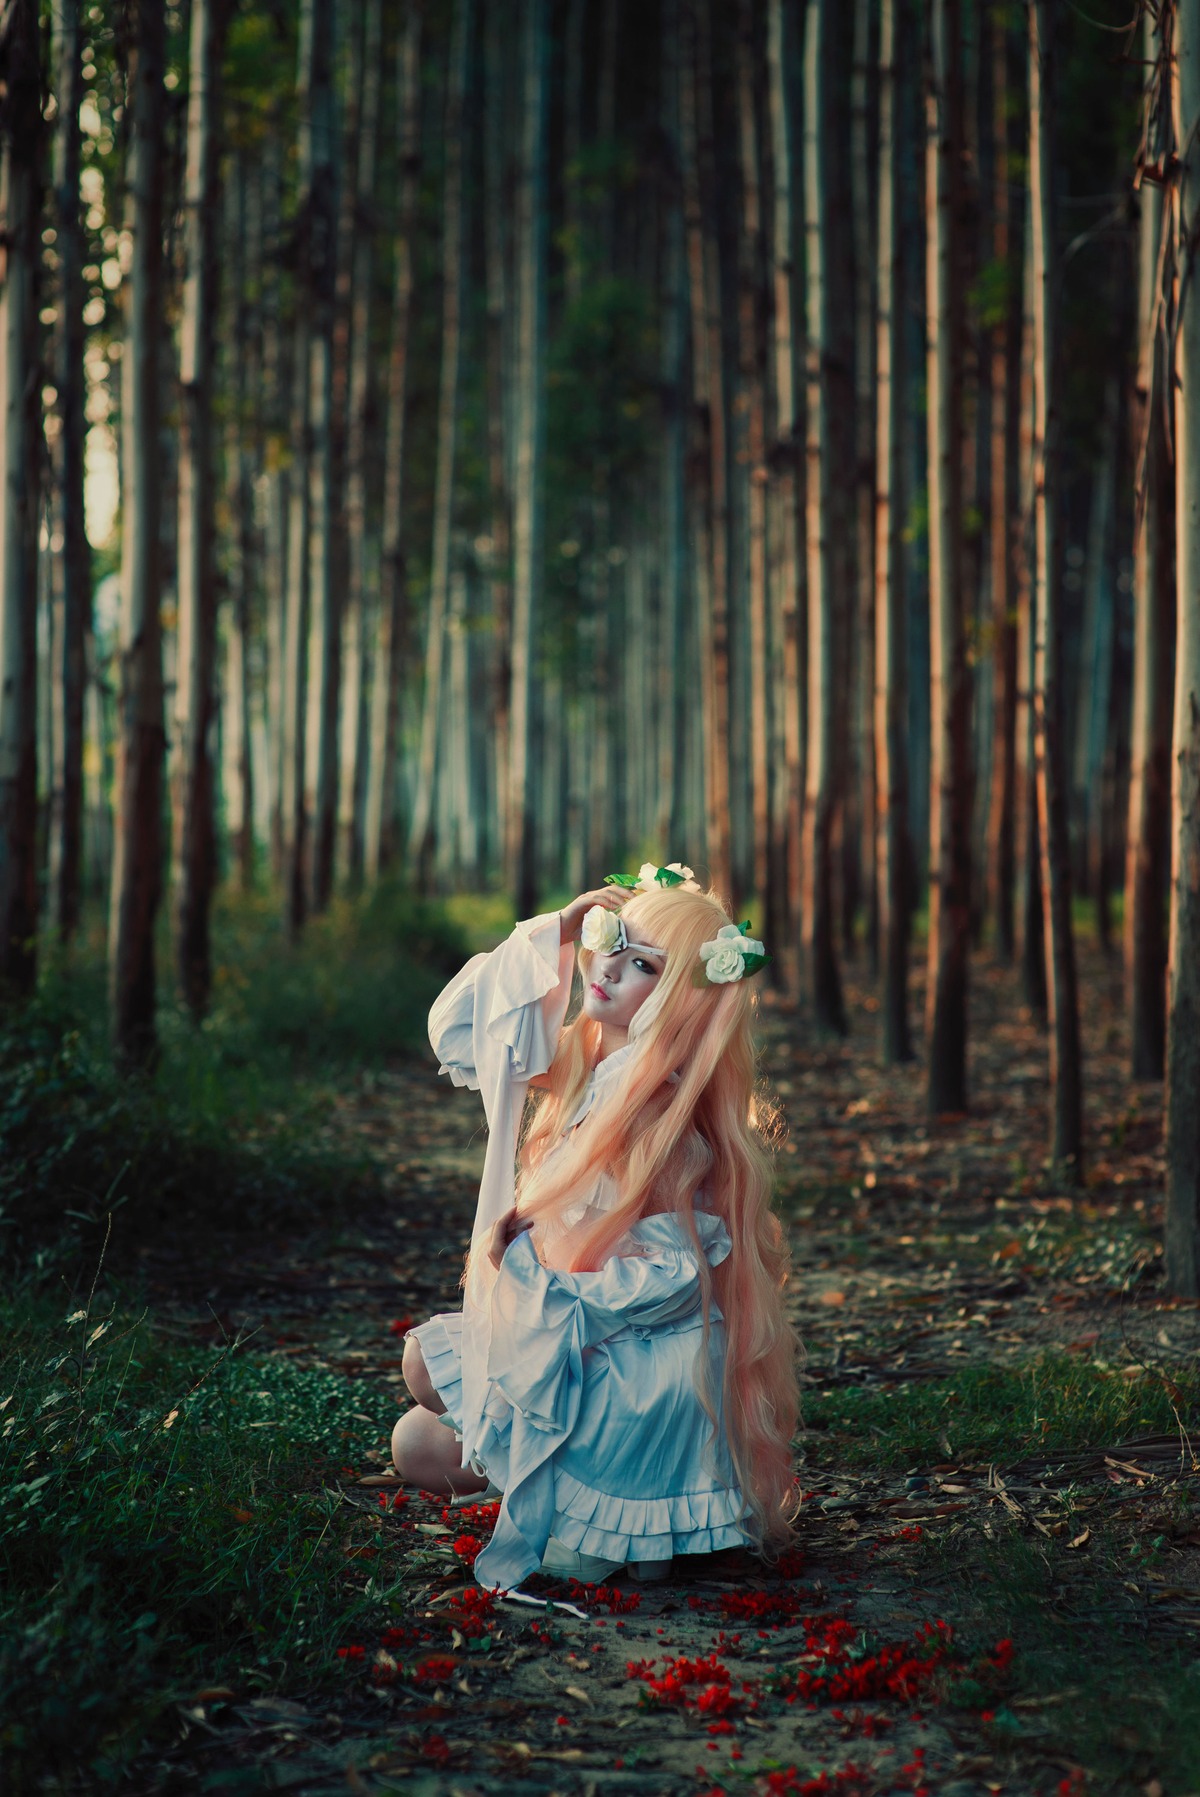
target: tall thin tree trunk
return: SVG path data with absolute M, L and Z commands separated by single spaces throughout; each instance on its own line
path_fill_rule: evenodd
M 1165 1051 L 1168 888 L 1166 847 L 1171 829 L 1172 654 L 1174 639 L 1174 506 L 1167 429 L 1170 402 L 1163 385 L 1160 256 L 1163 228 L 1163 190 L 1159 183 L 1143 179 L 1139 187 L 1138 362 L 1135 415 L 1139 450 L 1135 501 L 1133 703 L 1125 890 L 1124 945 L 1132 1078 L 1162 1079 Z M 1153 161 L 1163 162 L 1170 124 L 1168 96 L 1155 81 L 1156 113 L 1149 121 L 1147 152 Z M 1147 10 L 1144 22 L 1145 64 L 1153 70 L 1163 49 L 1159 21 Z
M 505 861 L 518 915 L 531 915 L 536 904 L 536 869 L 533 717 L 533 655 L 539 611 L 544 513 L 544 377 L 547 262 L 547 182 L 550 24 L 547 0 L 525 0 L 522 27 L 522 155 L 517 214 L 517 358 L 520 371 L 520 399 L 517 411 L 513 531 L 514 563 L 513 596 L 509 832 Z
M 37 787 L 36 634 L 41 447 L 38 407 L 37 274 L 39 251 L 39 160 L 42 135 L 38 19 L 36 0 L 13 0 L 0 20 L 0 211 L 4 248 L 0 268 L 0 755 L 0 994 L 26 994 L 35 980 Z
M 1019 379 L 1019 290 L 1015 280 L 1011 222 L 1009 134 L 1008 27 L 1004 11 L 995 7 L 988 17 L 993 106 L 992 257 L 1007 279 L 1006 291 L 991 332 L 991 474 L 989 534 L 991 557 L 994 720 L 988 842 L 989 909 L 994 922 L 996 954 L 1006 963 L 1012 961 L 1016 938 L 1014 914 L 1016 802 L 1016 740 L 1018 653 L 1013 561 L 1014 389 Z
M 967 1005 L 970 910 L 970 770 L 969 693 L 962 584 L 962 349 L 963 311 L 959 235 L 961 132 L 961 16 L 958 0 L 932 0 L 926 112 L 926 162 L 929 442 L 931 738 L 929 928 L 927 995 L 928 1103 L 931 1114 L 964 1111 L 967 1103 Z
M 337 233 L 337 136 L 334 85 L 336 0 L 314 0 L 309 90 L 310 143 L 309 224 L 303 302 L 310 308 L 312 320 L 308 368 L 309 390 L 309 670 L 305 764 L 305 811 L 311 827 L 310 904 L 318 914 L 327 907 L 332 891 L 336 818 L 341 599 L 337 584 L 336 539 L 336 425 L 334 399 Z
M 837 701 L 835 642 L 835 601 L 830 533 L 831 448 L 829 425 L 829 293 L 826 279 L 829 226 L 828 114 L 833 0 L 813 0 L 807 11 L 804 65 L 804 106 L 807 333 L 806 547 L 808 614 L 808 750 L 803 862 L 805 881 L 802 960 L 817 1026 L 842 1035 L 847 1026 L 835 946 L 832 873 Z
M 751 0 L 739 0 L 737 16 L 737 83 L 742 213 L 739 249 L 739 302 L 738 309 L 740 400 L 745 412 L 746 502 L 748 550 L 748 582 L 753 880 L 764 933 L 772 942 L 780 939 L 779 921 L 774 914 L 775 883 L 772 878 L 775 846 L 771 834 L 770 795 L 770 689 L 768 679 L 767 505 L 764 306 L 760 288 L 763 248 L 762 202 L 757 139 L 754 8 Z
M 661 30 L 662 86 L 662 123 L 671 159 L 668 183 L 662 202 L 663 278 L 662 321 L 662 370 L 664 417 L 662 473 L 662 633 L 658 696 L 661 724 L 655 840 L 671 849 L 683 836 L 683 780 L 686 630 L 685 591 L 687 572 L 686 495 L 686 369 L 687 309 L 680 104 L 681 0 L 664 0 Z
M 86 535 L 84 497 L 85 413 L 83 283 L 84 242 L 79 185 L 81 145 L 79 111 L 83 93 L 81 0 L 61 0 L 57 44 L 57 102 L 54 174 L 59 281 L 55 376 L 58 421 L 57 474 L 63 543 L 60 568 L 61 628 L 54 633 L 62 654 L 55 671 L 61 725 L 57 733 L 49 853 L 52 919 L 62 941 L 70 940 L 79 922 L 82 885 L 83 765 L 86 640 L 91 618 L 90 551 Z
M 779 956 L 792 984 L 801 909 L 805 702 L 803 677 L 802 587 L 804 572 L 799 539 L 800 470 L 794 337 L 794 224 L 792 190 L 794 128 L 787 71 L 789 46 L 783 0 L 768 0 L 768 72 L 773 174 L 772 250 L 774 297 L 773 330 L 773 371 L 776 439 L 773 460 L 779 550 L 777 576 L 779 595 L 775 612 L 781 667 L 786 834 L 782 874 L 783 892 L 780 945 L 787 944 Z
M 1056 289 L 1052 199 L 1054 131 L 1050 0 L 1030 0 L 1030 188 L 1033 208 L 1035 517 L 1035 708 L 1038 799 L 1050 1030 L 1050 1069 L 1053 1098 L 1053 1161 L 1077 1180 L 1081 1177 L 1082 1113 L 1080 1043 L 1072 921 L 1065 759 L 1062 740 L 1061 591 L 1057 561 Z
M 511 795 L 507 774 L 510 758 L 511 637 L 512 625 L 512 504 L 508 476 L 510 462 L 505 395 L 505 323 L 508 295 L 504 221 L 506 200 L 505 66 L 505 18 L 499 9 L 491 6 L 484 14 L 485 46 L 484 165 L 486 294 L 487 440 L 491 543 L 488 560 L 492 613 L 492 659 L 489 691 L 494 762 L 500 776 L 495 783 L 499 843 L 507 844 L 510 834 L 508 810 Z M 575 261 L 568 256 L 568 271 Z
M 702 676 L 708 689 L 705 700 L 707 729 L 706 838 L 710 879 L 717 890 L 730 895 L 733 883 L 730 814 L 729 514 L 727 426 L 724 381 L 724 339 L 716 191 L 716 160 L 713 106 L 712 19 L 704 0 L 692 0 L 693 67 L 690 73 L 695 124 L 701 230 L 701 269 L 707 386 L 709 477 L 711 520 L 708 542 L 708 652 Z
M 1126 380 L 1119 345 L 1126 340 L 1124 331 L 1115 332 L 1109 352 L 1110 368 L 1106 378 L 1099 453 L 1094 468 L 1084 569 L 1084 600 L 1078 659 L 1079 671 L 1072 764 L 1072 802 L 1067 811 L 1077 833 L 1073 878 L 1079 892 L 1094 899 L 1098 939 L 1106 954 L 1112 946 L 1104 847 L 1108 829 L 1105 765 L 1108 757 L 1116 616 L 1116 538 L 1119 485 L 1121 402 Z
M 224 16 L 223 0 L 192 0 L 186 167 L 184 196 L 187 269 L 181 327 L 181 425 L 179 458 L 177 732 L 173 818 L 174 946 L 180 993 L 197 1020 L 207 1012 L 211 986 L 210 909 L 215 873 L 214 775 L 211 750 L 216 642 L 215 477 L 212 407 L 217 296 L 217 139 Z
M 1169 951 L 1166 1084 L 1166 1176 L 1165 1267 L 1168 1290 L 1181 1297 L 1200 1298 L 1200 879 L 1196 876 L 1200 854 L 1200 505 L 1200 295 L 1197 245 L 1200 222 L 1200 0 L 1179 0 L 1167 18 L 1174 26 L 1170 71 L 1175 154 L 1180 158 L 1173 185 L 1170 227 L 1174 257 L 1174 410 L 1177 589 L 1177 646 L 1173 742 L 1172 835 L 1172 900 Z
M 1034 662 L 1035 658 L 1034 609 L 1034 298 L 1031 199 L 1027 192 L 1024 227 L 1025 239 L 1020 380 L 1019 472 L 1019 551 L 1016 558 L 1018 661 L 1016 738 L 1017 806 L 1017 838 L 1020 846 L 1019 865 L 1020 968 L 1023 998 L 1039 1021 L 1045 1022 L 1047 1001 L 1040 842 L 1035 764 Z
M 410 857 L 422 871 L 432 848 L 434 826 L 450 575 L 450 559 L 461 358 L 465 212 L 463 198 L 463 140 L 466 75 L 472 35 L 473 0 L 456 0 L 447 96 L 445 137 L 446 155 L 443 201 L 442 338 L 429 607 L 427 621 L 424 700 L 418 757 L 416 794 L 408 844 Z
M 383 492 L 383 525 L 379 622 L 373 665 L 364 863 L 367 880 L 372 882 L 393 862 L 398 844 L 396 801 L 400 700 L 407 607 L 407 573 L 404 520 L 404 492 L 409 344 L 413 287 L 413 236 L 416 228 L 420 166 L 420 38 L 424 7 L 415 0 L 410 7 L 398 58 L 400 196 L 397 219 Z
M 132 251 L 122 383 L 122 537 L 120 651 L 121 689 L 116 785 L 117 806 L 110 919 L 110 982 L 114 1052 L 123 1067 L 148 1066 L 156 1054 L 154 922 L 161 893 L 161 809 L 164 739 L 161 631 L 159 622 L 161 494 L 159 434 L 163 308 L 163 235 L 165 0 L 137 0 L 130 75 L 132 121 L 128 181 Z
M 355 178 L 348 407 L 346 528 L 347 544 L 347 584 L 343 636 L 342 740 L 339 774 L 339 810 L 342 860 L 350 885 L 359 886 L 363 871 L 363 833 L 367 767 L 366 664 L 367 636 L 365 617 L 368 576 L 369 417 L 371 402 L 371 310 L 375 224 L 373 211 L 381 79 L 382 35 L 382 0 L 366 0 L 363 46 L 363 75 Z
M 875 607 L 875 650 L 876 862 L 882 959 L 881 1042 L 885 1065 L 912 1058 L 907 993 L 909 915 L 909 866 L 906 734 L 906 617 L 904 571 L 901 558 L 900 426 L 903 391 L 901 368 L 904 318 L 897 181 L 899 156 L 897 98 L 904 23 L 896 17 L 902 0 L 882 0 L 879 49 L 878 266 L 876 293 Z
M 262 764 L 266 776 L 269 863 L 273 880 L 281 883 L 284 873 L 284 836 L 283 819 L 285 682 L 284 661 L 288 583 L 287 558 L 290 503 L 284 453 L 288 427 L 288 396 L 281 288 L 275 253 L 280 235 L 281 187 L 281 149 L 277 127 L 272 132 L 266 153 L 254 170 L 262 225 L 262 251 L 259 288 L 263 396 L 262 419 L 264 430 L 262 481 L 265 489 L 264 576 L 266 678 L 265 683 L 266 752 Z M 278 107 L 274 108 L 272 124 L 278 126 Z
M 879 896 L 877 884 L 877 746 L 875 740 L 875 609 L 878 590 L 874 572 L 877 473 L 875 464 L 877 420 L 875 292 L 878 232 L 873 215 L 876 186 L 871 165 L 871 51 L 873 0 L 855 0 L 851 133 L 851 160 L 855 298 L 855 492 L 854 529 L 856 546 L 858 677 L 854 699 L 854 728 L 859 737 L 861 830 L 860 877 L 869 964 L 873 975 L 879 967 Z

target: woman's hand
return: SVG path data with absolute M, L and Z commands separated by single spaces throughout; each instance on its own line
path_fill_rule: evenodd
M 488 1244 L 488 1256 L 494 1267 L 499 1268 L 507 1249 L 516 1236 L 527 1231 L 533 1227 L 533 1219 L 522 1219 L 517 1209 L 513 1207 L 498 1220 L 490 1233 Z
M 560 942 L 564 944 L 578 941 L 586 913 L 595 905 L 617 913 L 634 893 L 611 885 L 599 889 L 580 895 L 560 912 Z

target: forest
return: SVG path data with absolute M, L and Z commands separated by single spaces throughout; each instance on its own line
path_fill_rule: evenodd
M 1200 374 L 1199 0 L 0 0 L 0 1261 L 5 1268 L 0 1517 L 0 1761 L 28 1791 L 257 1789 L 467 1790 L 468 1739 L 494 1742 L 479 1788 L 841 1793 L 1133 1791 L 1175 1797 L 1199 1784 L 1200 1481 L 1190 1432 L 1200 1411 Z M 465 956 L 646 857 L 689 861 L 766 944 L 762 1067 L 787 1120 L 778 1181 L 808 1362 L 800 1479 L 815 1505 L 801 1560 L 671 1600 L 575 1596 L 584 1622 L 699 1654 L 646 1686 L 615 1763 L 563 1622 L 501 1626 L 453 1583 L 490 1521 L 395 1496 L 376 1450 L 399 1386 L 391 1336 L 454 1277 L 469 1206 L 475 1126 L 437 1091 L 422 1040 L 427 1004 Z M 845 1701 L 902 1702 L 908 1722 L 828 1707 L 833 1671 L 805 1694 L 713 1669 L 753 1616 L 772 1654 L 842 1668 Z M 1086 1558 L 1112 1600 L 1108 1669 L 1081 1663 L 1067 1583 Z M 936 1330 L 1008 1319 L 1013 1347 L 956 1360 L 889 1334 Z M 969 1536 L 975 1609 L 952 1627 L 902 1596 L 944 1588 Z M 883 1671 L 855 1685 L 821 1605 L 849 1604 Z M 526 1725 L 544 1658 L 563 1714 Z M 1136 1720 L 1118 1700 L 1136 1664 L 1149 1696 Z M 147 1543 L 166 1557 L 162 1590 L 135 1570 Z M 363 1574 L 400 1544 L 401 1571 Z

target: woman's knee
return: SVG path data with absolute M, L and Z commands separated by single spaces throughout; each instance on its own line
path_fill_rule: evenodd
M 444 1414 L 445 1406 L 432 1382 L 418 1340 L 410 1333 L 405 1339 L 402 1358 L 402 1375 L 409 1391 L 415 1402 L 436 1415 Z

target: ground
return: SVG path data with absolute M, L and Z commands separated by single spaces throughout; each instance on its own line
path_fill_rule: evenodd
M 150 1780 L 155 1789 L 498 1793 L 935 1792 L 941 1797 L 1127 1790 L 1177 1797 L 1200 1783 L 1195 1717 L 1172 1708 L 1200 1641 L 1200 1481 L 1188 1427 L 1195 1399 L 1186 1382 L 1200 1335 L 1197 1308 L 1163 1296 L 1156 1245 L 1161 1187 L 1160 1090 L 1129 1087 L 1114 969 L 1095 951 L 1084 974 L 1088 1162 L 1082 1190 L 1062 1185 L 1047 1167 L 1047 1046 L 1002 968 L 983 967 L 973 989 L 970 1115 L 930 1121 L 919 1065 L 880 1071 L 870 987 L 848 984 L 852 1032 L 846 1044 L 817 1043 L 792 1011 L 764 1002 L 763 1074 L 784 1115 L 779 1190 L 795 1263 L 788 1301 L 805 1350 L 796 1551 L 774 1569 L 751 1561 L 685 1566 L 670 1585 L 581 1593 L 543 1581 L 540 1591 L 586 1612 L 477 1605 L 468 1562 L 488 1517 L 401 1492 L 388 1472 L 384 1439 L 334 1479 L 322 1473 L 352 1582 L 402 1564 L 407 1582 L 390 1626 L 343 1642 L 340 1698 L 199 1688 L 179 1712 L 179 1735 Z M 401 1334 L 408 1321 L 453 1305 L 484 1147 L 479 1099 L 439 1083 L 431 1060 L 412 1057 L 362 1079 L 329 1127 L 368 1146 L 386 1169 L 386 1198 L 315 1239 L 260 1241 L 236 1263 L 153 1248 L 144 1257 L 152 1301 L 178 1330 L 205 1341 L 255 1330 L 258 1351 L 359 1376 L 401 1398 Z

